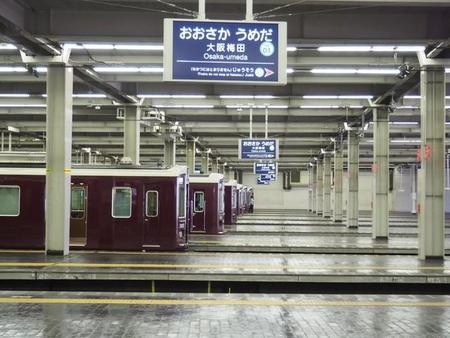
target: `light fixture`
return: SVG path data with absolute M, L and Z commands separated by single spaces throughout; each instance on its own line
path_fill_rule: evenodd
M 395 75 L 399 73 L 399 69 L 371 68 L 363 68 L 359 69 L 347 68 L 314 68 L 309 71 L 314 74 L 353 74 L 376 75 Z
M 286 71 L 287 74 L 291 74 L 294 73 L 294 69 L 292 68 L 287 68 Z
M 373 97 L 373 95 L 305 95 L 301 97 L 304 99 L 372 99 Z
M 371 46 L 322 46 L 317 49 L 317 50 L 321 52 L 367 52 L 371 50 Z
M 11 73 L 18 72 L 23 73 L 29 71 L 24 67 L 7 66 L 4 66 L 0 67 L 0 72 L 5 73 Z
M 155 51 L 163 51 L 164 47 L 163 45 L 138 45 L 120 44 L 116 44 L 118 45 L 114 45 L 114 49 L 121 50 L 128 50 Z
M 287 52 L 294 52 L 298 49 L 294 46 L 288 46 L 286 49 Z
M 336 109 L 340 108 L 339 106 L 335 105 L 300 105 L 299 108 L 302 109 Z
M 166 94 L 141 94 L 137 95 L 138 98 L 142 98 L 161 99 L 173 98 L 178 99 L 202 99 L 206 98 L 206 95 L 200 95 L 196 94 L 192 95 L 186 94 L 187 95 L 182 95 L 174 94 L 176 95 Z
M 39 73 L 46 73 L 48 71 L 47 67 L 36 67 L 35 70 Z
M 4 93 L 6 94 L 0 94 L 0 98 L 26 98 L 30 97 L 30 94 L 18 94 L 14 93 L 12 94 L 8 94 Z
M 73 94 L 73 98 L 106 98 L 106 95 L 104 94 L 87 93 L 85 94 Z
M 317 48 L 318 51 L 323 52 L 411 52 L 422 51 L 426 48 L 423 46 L 392 46 L 384 45 L 372 46 L 368 45 L 352 46 L 341 45 L 339 46 L 321 46 Z
M 17 47 L 11 44 L 5 43 L 0 43 L 0 50 L 16 50 L 17 48 Z
M 21 131 L 17 128 L 12 126 L 7 126 L 7 130 L 11 132 L 18 133 Z
M 94 71 L 95 71 L 99 73 L 163 73 L 164 68 L 160 67 L 94 67 Z
M 46 108 L 46 104 L 0 104 L 0 108 Z

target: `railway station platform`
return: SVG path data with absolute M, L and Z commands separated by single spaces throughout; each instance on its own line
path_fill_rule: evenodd
M 361 337 L 362 332 L 366 337 L 445 337 L 450 335 L 450 297 L 441 295 L 245 295 L 240 294 L 220 295 L 137 293 L 43 292 L 5 292 L 0 295 L 0 332 L 6 336 L 62 337 L 244 337 Z

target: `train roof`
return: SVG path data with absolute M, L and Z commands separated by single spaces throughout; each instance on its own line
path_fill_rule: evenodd
M 133 167 L 134 168 L 129 168 L 107 167 L 103 166 L 99 168 L 95 168 L 94 166 L 84 168 L 80 166 L 71 169 L 71 176 L 106 176 L 139 177 L 177 177 L 184 174 L 187 174 L 187 170 L 186 166 L 177 166 L 167 169 L 153 169 Z M 46 174 L 46 168 L 40 168 L 36 167 L 30 168 L 17 168 L 9 167 L 7 168 L 0 168 L 0 175 L 33 175 L 37 176 Z
M 189 178 L 189 182 L 192 183 L 219 183 L 222 179 L 223 181 L 224 177 L 223 174 L 216 173 L 212 173 L 208 175 L 198 175 L 190 176 Z

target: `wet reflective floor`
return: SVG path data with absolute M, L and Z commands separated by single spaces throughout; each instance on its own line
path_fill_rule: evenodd
M 0 297 L 0 336 L 11 337 L 221 337 L 427 337 L 450 337 L 450 296 L 345 295 L 234 295 L 147 294 L 125 293 L 61 293 L 49 292 L 33 293 L 1 292 Z

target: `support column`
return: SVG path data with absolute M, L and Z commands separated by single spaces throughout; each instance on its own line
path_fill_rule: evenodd
M 312 199 L 312 203 L 311 212 L 315 213 L 316 211 L 316 200 L 317 196 L 316 192 L 317 178 L 317 169 L 316 165 L 315 165 L 311 167 L 311 171 L 312 183 L 311 187 Z
M 438 66 L 433 67 L 428 66 L 421 69 L 421 170 L 418 189 L 419 197 L 419 255 L 420 259 L 435 258 L 444 258 L 444 232 L 445 220 L 444 183 L 445 121 L 445 68 Z
M 129 106 L 125 108 L 124 129 L 124 157 L 129 158 L 133 165 L 140 165 L 140 155 L 140 108 L 136 106 Z
M 350 130 L 348 133 L 348 190 L 347 217 L 347 227 L 352 228 L 358 228 L 359 206 L 358 194 L 359 186 L 359 136 L 357 130 Z
M 318 159 L 317 161 L 316 174 L 316 214 L 321 216 L 323 213 L 323 166 L 322 159 Z
M 189 175 L 193 175 L 195 171 L 195 165 L 196 161 L 195 160 L 196 148 L 195 141 L 193 140 L 186 140 L 186 165 L 188 169 L 188 173 Z
M 173 167 L 176 163 L 176 141 L 173 139 L 169 138 L 164 141 L 164 166 L 167 167 Z
M 308 166 L 308 211 L 311 212 L 313 207 L 312 206 L 313 201 L 312 198 L 312 183 L 313 185 L 312 178 L 312 170 L 313 172 L 312 166 Z
M 209 174 L 209 154 L 207 153 L 203 153 L 202 155 L 201 168 L 202 174 Z
M 375 108 L 373 112 L 374 114 L 373 136 L 374 140 L 373 147 L 373 165 L 372 170 L 373 174 L 372 221 L 372 239 L 388 239 L 389 235 L 389 204 L 388 200 L 389 184 L 389 112 L 387 108 Z
M 333 218 L 334 222 L 342 222 L 343 218 L 343 157 L 342 144 L 336 141 L 334 145 L 334 199 Z
M 49 65 L 47 73 L 47 111 L 46 134 L 47 139 L 46 146 L 46 237 L 45 245 L 46 254 L 67 255 L 69 251 L 70 217 L 71 183 L 71 158 L 72 136 L 72 105 L 73 83 L 73 69 L 64 65 Z
M 212 158 L 211 161 L 211 168 L 212 166 L 211 172 L 213 173 L 217 173 L 218 171 L 218 158 Z
M 324 155 L 323 166 L 323 217 L 326 218 L 330 218 L 331 216 L 331 156 L 330 154 L 326 154 Z

